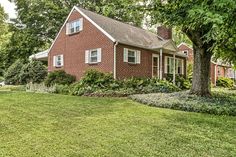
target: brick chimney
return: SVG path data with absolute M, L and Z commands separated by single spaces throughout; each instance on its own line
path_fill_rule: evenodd
M 172 39 L 172 28 L 166 28 L 168 27 L 161 25 L 163 26 L 158 26 L 157 29 L 157 34 L 161 37 L 166 40 L 171 39 Z

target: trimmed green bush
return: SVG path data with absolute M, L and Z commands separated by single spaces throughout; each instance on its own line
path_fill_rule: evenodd
M 68 74 L 64 71 L 60 70 L 57 71 L 56 71 L 49 73 L 49 74 L 46 79 L 45 81 L 45 85 L 48 86 L 52 86 L 56 84 L 61 85 L 69 85 L 75 82 L 76 79 L 75 76 Z
M 223 77 L 222 77 L 218 78 L 218 79 L 216 83 L 216 85 L 220 87 L 231 88 L 233 87 L 234 83 L 232 79 Z
M 33 60 L 34 61 L 32 61 L 27 64 L 23 65 L 23 66 L 20 73 L 20 80 L 21 84 L 34 83 L 39 83 L 43 82 L 47 75 L 47 69 L 43 64 L 42 62 Z
M 16 60 L 7 70 L 4 76 L 5 80 L 5 84 L 10 85 L 19 85 L 20 83 L 20 76 L 21 70 L 23 66 L 23 64 L 21 60 Z

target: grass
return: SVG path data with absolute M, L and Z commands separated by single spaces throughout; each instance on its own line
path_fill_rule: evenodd
M 61 157 L 65 156 L 72 157 L 94 157 L 102 156 L 107 157 L 142 157 L 147 156 L 170 157 L 194 157 L 198 156 L 205 157 L 236 157 L 236 117 L 222 116 L 217 116 L 205 114 L 191 113 L 179 111 L 149 107 L 124 98 L 92 98 L 59 95 L 1 91 L 0 96 L 0 156 L 9 157 L 41 156 L 46 157 Z
M 164 93 L 144 94 L 134 95 L 130 96 L 130 98 L 138 102 L 152 106 L 167 108 L 186 111 L 193 112 L 197 112 L 213 114 L 218 115 L 225 115 L 236 116 L 236 90 L 231 90 L 224 88 L 214 88 L 212 92 L 212 97 L 201 97 L 194 95 L 189 95 L 187 91 L 178 92 L 174 93 Z

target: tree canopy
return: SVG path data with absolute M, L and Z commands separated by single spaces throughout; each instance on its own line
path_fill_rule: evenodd
M 160 22 L 169 26 L 177 27 L 186 34 L 193 44 L 194 52 L 194 66 L 193 83 L 191 93 L 202 95 L 210 95 L 210 81 L 206 81 L 210 79 L 210 62 L 212 55 L 226 58 L 230 61 L 236 60 L 235 55 L 236 46 L 235 43 L 236 26 L 236 22 L 233 18 L 236 12 L 236 2 L 231 0 L 210 0 L 206 1 L 198 0 L 151 0 L 146 3 L 145 7 L 151 17 L 153 24 Z

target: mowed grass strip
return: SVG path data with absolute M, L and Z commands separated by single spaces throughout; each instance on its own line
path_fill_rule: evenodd
M 42 94 L 19 92 L 0 92 L 0 156 L 23 157 L 27 156 L 61 157 L 65 156 L 74 157 L 78 156 L 85 157 L 95 157 L 99 156 L 116 157 L 125 157 L 153 156 L 168 157 L 172 156 L 179 157 L 194 157 L 198 156 L 213 157 L 236 157 L 236 117 L 210 115 L 206 114 L 192 113 L 149 107 L 124 98 L 97 98 L 79 97 L 48 94 Z

